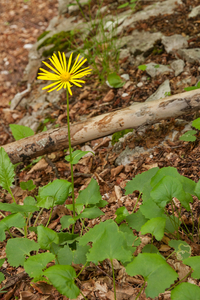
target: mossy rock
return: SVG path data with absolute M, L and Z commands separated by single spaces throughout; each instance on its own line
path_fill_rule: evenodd
M 127 129 L 123 130 L 119 132 L 117 132 L 112 135 L 112 145 L 113 145 L 118 142 L 120 138 L 124 136 L 126 134 L 130 132 L 133 132 L 133 129 Z

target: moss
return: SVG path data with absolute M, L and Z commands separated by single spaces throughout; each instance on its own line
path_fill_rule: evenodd
M 46 57 L 50 56 L 55 52 L 59 51 L 63 51 L 67 50 L 70 51 L 72 44 L 73 39 L 75 38 L 75 34 L 74 31 L 62 31 L 46 39 L 38 46 L 37 50 L 45 46 L 52 45 L 52 46 L 50 49 L 43 51 L 42 55 Z
M 38 42 L 40 40 L 47 35 L 50 31 L 46 31 L 42 33 L 37 39 Z
M 123 130 L 119 132 L 117 132 L 112 135 L 112 145 L 113 145 L 118 142 L 120 138 L 124 136 L 126 134 L 130 132 L 133 132 L 133 129 L 127 129 Z

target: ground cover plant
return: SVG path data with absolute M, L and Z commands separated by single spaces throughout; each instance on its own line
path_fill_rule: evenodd
M 171 299 L 198 299 L 200 295 L 200 288 L 189 283 L 181 282 L 190 275 L 195 279 L 200 279 L 199 266 L 200 256 L 191 256 L 191 246 L 181 239 L 183 233 L 193 242 L 195 235 L 199 235 L 199 222 L 193 222 L 191 230 L 187 225 L 182 217 L 183 210 L 189 211 L 192 217 L 191 205 L 193 201 L 193 196 L 200 198 L 200 180 L 196 183 L 190 179 L 180 175 L 174 167 L 160 168 L 153 168 L 136 176 L 125 186 L 126 194 L 131 194 L 135 191 L 139 192 L 138 199 L 131 214 L 122 206 L 116 212 L 115 220 L 109 219 L 96 225 L 90 229 L 85 226 L 85 219 L 100 219 L 104 214 L 100 209 L 108 204 L 101 196 L 97 181 L 93 178 L 85 189 L 81 191 L 76 199 L 74 194 L 73 167 L 89 151 L 72 150 L 70 142 L 69 101 L 68 93 L 72 94 L 71 88 L 73 83 L 79 87 L 81 83 L 85 83 L 81 78 L 92 71 L 88 68 L 79 69 L 86 61 L 78 56 L 72 66 L 72 53 L 67 63 L 64 53 L 58 53 L 58 57 L 54 54 L 50 60 L 52 64 L 44 63 L 53 73 L 41 68 L 38 79 L 55 81 L 44 88 L 56 89 L 65 88 L 67 93 L 67 103 L 69 154 L 65 158 L 71 165 L 71 182 L 64 179 L 57 179 L 40 188 L 36 197 L 29 196 L 24 199 L 23 205 L 18 205 L 12 192 L 12 186 L 15 175 L 14 167 L 4 149 L 0 147 L 0 184 L 12 197 L 13 203 L 0 203 L 1 214 L 0 229 L 1 227 L 0 241 L 7 239 L 6 254 L 8 263 L 14 267 L 23 266 L 33 282 L 44 281 L 51 284 L 62 294 L 69 298 L 77 298 L 80 293 L 85 300 L 86 298 L 75 282 L 89 263 L 97 264 L 109 258 L 112 267 L 114 298 L 117 299 L 116 292 L 115 274 L 113 261 L 118 260 L 125 268 L 129 276 L 141 275 L 145 279 L 136 298 L 138 300 L 144 288 L 147 297 L 155 298 L 167 289 L 171 291 Z M 48 228 L 54 207 L 64 203 L 69 196 L 72 198 L 72 203 L 65 206 L 71 211 L 70 215 L 63 216 L 60 220 L 62 226 L 60 233 Z M 175 253 L 179 261 L 192 268 L 185 277 L 179 280 L 178 275 L 175 271 L 166 261 Z M 167 258 L 163 257 L 154 243 L 163 239 L 166 234 L 170 239 L 169 244 L 174 250 Z M 34 134 L 31 130 L 23 127 L 11 127 L 16 139 Z M 151 244 L 145 246 L 139 254 L 135 255 L 140 243 L 139 231 L 142 235 L 149 234 L 151 238 Z M 49 218 L 44 226 L 39 223 L 39 218 L 44 209 L 50 210 Z M 35 188 L 32 180 L 20 183 L 21 188 L 31 191 Z M 79 233 L 74 232 L 76 221 L 81 223 L 81 229 Z M 73 264 L 81 264 L 81 271 L 77 274 L 74 269 Z M 36 239 L 29 238 L 30 232 L 34 232 Z M 142 200 L 140 207 L 136 212 L 138 200 Z M 0 280 L 4 280 L 4 275 L 0 274 Z M 19 232 L 18 237 L 14 236 L 15 231 Z M 168 205 L 172 209 L 169 214 Z

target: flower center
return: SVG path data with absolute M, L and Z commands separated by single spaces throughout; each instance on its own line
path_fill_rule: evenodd
M 61 81 L 64 82 L 69 82 L 69 81 L 71 78 L 71 74 L 68 72 L 64 72 L 64 73 L 60 75 Z

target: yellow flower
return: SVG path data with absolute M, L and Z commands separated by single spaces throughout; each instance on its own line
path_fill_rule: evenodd
M 66 58 L 64 53 L 62 53 L 58 52 L 59 56 L 59 60 L 55 53 L 53 54 L 52 58 L 49 58 L 50 62 L 52 63 L 53 67 L 47 63 L 43 61 L 44 64 L 53 71 L 56 73 L 54 73 L 50 72 L 42 68 L 39 69 L 44 72 L 42 73 L 37 73 L 40 75 L 36 78 L 38 79 L 45 80 L 49 80 L 56 81 L 51 84 L 43 88 L 44 89 L 54 87 L 47 92 L 50 92 L 56 89 L 59 90 L 64 87 L 68 89 L 68 90 L 71 96 L 72 95 L 71 88 L 72 87 L 71 83 L 80 87 L 82 86 L 78 83 L 85 83 L 85 81 L 77 79 L 89 74 L 90 74 L 92 70 L 87 67 L 83 69 L 79 70 L 82 65 L 88 60 L 83 58 L 79 59 L 80 53 L 77 57 L 71 69 L 70 71 L 70 69 L 72 58 L 73 53 L 71 53 L 68 63 L 67 65 L 66 60 Z

